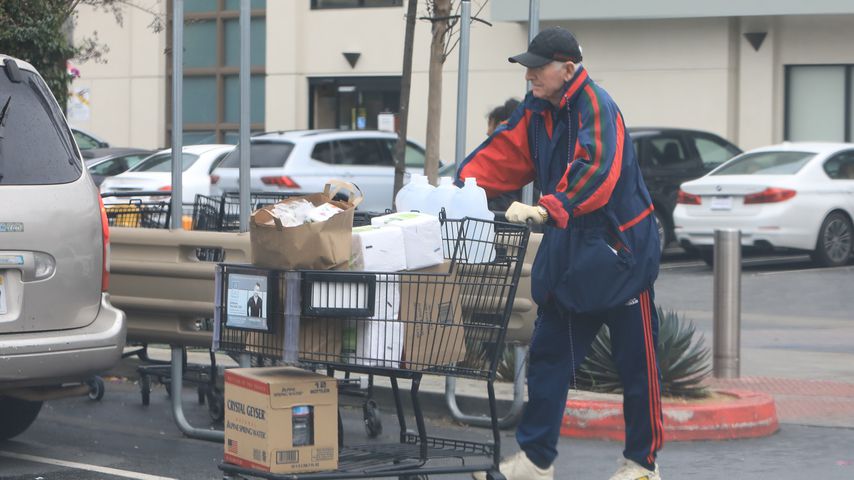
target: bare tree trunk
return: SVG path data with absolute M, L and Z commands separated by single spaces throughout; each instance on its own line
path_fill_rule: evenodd
M 395 209 L 394 198 L 403 185 L 403 178 L 405 171 L 405 150 L 407 136 L 408 114 L 411 85 L 413 49 L 414 42 L 415 18 L 417 11 L 417 0 L 408 0 L 404 47 L 403 67 L 401 83 L 400 106 L 398 117 L 398 138 L 394 148 L 395 175 L 392 202 Z
M 428 78 L 428 98 L 425 172 L 430 182 L 435 185 L 437 181 L 439 162 L 441 115 L 442 87 L 442 79 L 445 44 L 451 10 L 451 0 L 433 0 L 433 17 L 438 19 L 432 21 L 432 37 Z

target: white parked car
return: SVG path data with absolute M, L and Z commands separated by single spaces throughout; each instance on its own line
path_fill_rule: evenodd
M 303 194 L 321 191 L 329 178 L 339 178 L 354 183 L 363 191 L 365 199 L 358 209 L 365 211 L 383 211 L 392 206 L 392 196 L 394 179 L 393 150 L 397 138 L 396 134 L 378 131 L 303 130 L 297 131 L 265 133 L 251 137 L 251 192 L 290 192 Z M 212 195 L 238 191 L 239 151 L 237 147 L 212 173 Z M 406 167 L 408 173 L 423 173 L 425 154 L 422 146 L 409 140 L 406 153 Z
M 675 232 L 680 243 L 688 249 L 697 248 L 705 260 L 710 264 L 714 230 L 721 228 L 736 228 L 742 231 L 742 247 L 752 247 L 808 251 L 816 263 L 823 266 L 839 266 L 848 263 L 854 252 L 852 241 L 854 210 L 854 143 L 784 143 L 749 151 L 736 157 L 701 178 L 682 184 L 674 214 Z
M 104 179 L 100 187 L 101 193 L 112 192 L 155 191 L 172 191 L 171 176 L 172 172 L 171 149 L 166 149 L 152 155 L 124 173 Z M 193 145 L 183 147 L 182 204 L 193 204 L 196 194 L 210 195 L 211 181 L 210 173 L 229 152 L 234 149 L 234 145 Z

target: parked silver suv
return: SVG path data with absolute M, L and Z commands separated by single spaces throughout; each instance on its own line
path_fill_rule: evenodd
M 125 341 L 125 313 L 111 306 L 108 294 L 109 237 L 105 211 L 92 178 L 85 171 L 82 159 L 60 108 L 44 81 L 31 65 L 0 53 L 0 441 L 25 431 L 39 414 L 43 399 L 81 393 L 81 384 L 98 372 L 108 369 L 120 360 Z
M 311 193 L 321 191 L 330 178 L 340 178 L 355 184 L 361 189 L 365 197 L 359 208 L 364 211 L 382 211 L 392 207 L 394 176 L 393 149 L 398 137 L 394 133 L 374 131 L 303 130 L 283 132 L 271 132 L 254 135 L 251 139 L 250 153 L 251 157 L 250 186 L 252 192 L 268 192 Z M 211 174 L 211 191 L 214 196 L 239 190 L 240 150 L 236 147 Z M 425 148 L 410 140 L 406 146 L 406 172 L 411 173 L 424 173 Z

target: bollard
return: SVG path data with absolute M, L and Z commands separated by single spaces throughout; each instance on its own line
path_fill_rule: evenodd
M 715 230 L 714 239 L 714 306 L 713 373 L 716 378 L 740 378 L 740 368 L 741 262 L 741 231 L 734 229 Z

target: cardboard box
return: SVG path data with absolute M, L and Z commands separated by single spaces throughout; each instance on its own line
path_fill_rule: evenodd
M 350 270 L 355 271 L 380 272 L 394 272 L 406 269 L 406 255 L 404 244 L 403 230 L 395 227 L 362 226 L 352 229 L 352 256 L 350 264 Z
M 401 290 L 401 303 L 400 318 L 404 325 L 404 339 L 403 356 L 406 368 L 417 370 L 428 370 L 462 361 L 466 356 L 465 333 L 462 318 L 463 314 L 460 299 L 460 286 L 456 284 L 456 277 L 453 271 L 446 278 L 430 276 L 423 277 L 403 275 Z M 449 273 L 449 264 L 446 262 L 440 265 L 420 270 L 413 273 Z
M 444 260 L 442 241 L 441 226 L 436 216 L 415 212 L 402 212 L 371 218 L 372 226 L 393 226 L 402 230 L 407 270 L 416 270 L 442 264 Z
M 335 470 L 338 465 L 337 387 L 335 379 L 307 371 L 288 367 L 231 369 L 225 370 L 224 460 L 229 463 L 266 472 L 291 474 Z M 293 445 L 295 439 L 304 445 Z
M 304 361 L 325 362 L 336 362 L 341 361 L 344 318 L 306 317 L 300 319 L 299 341 L 298 348 L 300 360 Z M 280 316 L 274 334 L 255 332 L 241 332 L 245 346 L 247 352 L 275 357 L 283 355 L 284 345 L 285 329 Z

